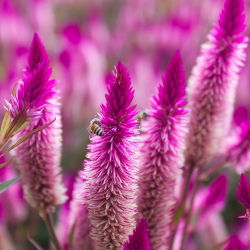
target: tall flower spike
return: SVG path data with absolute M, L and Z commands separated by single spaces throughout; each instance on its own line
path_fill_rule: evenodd
M 185 99 L 185 77 L 183 64 L 178 50 L 168 66 L 166 73 L 162 80 L 162 84 L 158 88 L 158 96 L 152 97 L 152 107 L 149 113 L 149 118 L 142 123 L 142 131 L 145 132 L 142 136 L 140 144 L 140 179 L 139 183 L 140 191 L 140 195 L 138 204 L 139 210 L 146 220 L 149 227 L 152 249 L 166 249 L 167 244 L 171 228 L 174 207 L 176 202 L 176 197 L 177 181 L 180 177 L 183 160 L 184 143 L 185 127 L 187 123 L 187 111 L 183 109 L 186 104 Z
M 247 47 L 247 39 L 242 34 L 245 28 L 244 4 L 244 0 L 226 0 L 217 25 L 211 32 L 208 37 L 208 42 L 202 46 L 201 53 L 193 70 L 189 83 L 189 96 L 191 113 L 190 128 L 187 138 L 186 164 L 192 167 L 197 166 L 201 166 L 205 164 L 217 153 L 218 149 L 222 149 L 223 138 L 228 131 L 232 114 L 235 92 L 239 76 L 239 72 L 243 64 L 245 57 L 244 49 Z
M 250 182 L 245 174 L 241 174 L 240 179 L 240 181 L 238 185 L 237 192 L 237 197 L 240 202 L 245 206 L 246 210 L 246 217 L 250 218 Z
M 135 106 L 131 106 L 134 93 L 131 86 L 131 81 L 128 73 L 123 64 L 119 62 L 115 68 L 113 80 L 108 87 L 108 92 L 106 95 L 106 105 L 101 105 L 101 111 L 100 122 L 105 136 L 99 136 L 95 135 L 91 136 L 91 142 L 88 148 L 90 152 L 87 155 L 87 159 L 84 164 L 84 170 L 81 177 L 84 179 L 82 197 L 86 202 L 88 209 L 92 232 L 92 237 L 97 243 L 101 249 L 121 249 L 124 242 L 128 240 L 128 236 L 132 233 L 135 226 L 136 201 L 137 183 L 137 173 L 135 165 L 135 161 L 136 143 L 134 137 L 136 133 Z
M 138 224 L 133 234 L 134 235 L 129 236 L 129 241 L 123 245 L 123 250 L 131 250 L 140 249 L 147 250 L 151 250 L 151 246 L 149 237 L 148 228 L 146 221 L 143 218 Z
M 34 111 L 39 113 L 39 118 L 31 120 L 28 126 L 17 135 L 17 139 L 23 136 L 36 128 L 41 126 L 56 118 L 56 121 L 48 127 L 33 135 L 16 148 L 16 156 L 20 171 L 24 174 L 23 183 L 26 200 L 35 208 L 39 211 L 40 215 L 51 213 L 55 210 L 55 206 L 65 201 L 64 189 L 62 184 L 59 166 L 60 162 L 62 133 L 61 128 L 60 106 L 58 100 L 58 94 L 54 88 L 55 80 L 49 80 L 52 71 L 49 66 L 47 54 L 37 34 L 35 34 L 29 51 L 28 64 L 24 79 L 18 87 L 16 98 L 17 104 L 16 111 L 26 106 Z

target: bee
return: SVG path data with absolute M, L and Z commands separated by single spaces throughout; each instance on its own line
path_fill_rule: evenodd
M 146 120 L 148 118 L 148 114 L 144 111 L 140 111 L 137 115 L 136 117 L 138 124 L 141 124 L 142 120 Z
M 88 129 L 90 133 L 95 134 L 99 136 L 103 136 L 104 134 L 102 129 L 101 128 L 101 124 L 99 119 L 97 118 L 95 118 L 91 120 L 90 123 L 89 127 Z

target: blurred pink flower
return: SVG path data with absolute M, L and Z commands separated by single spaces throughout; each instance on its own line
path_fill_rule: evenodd
M 84 250 L 88 250 L 91 244 L 90 237 L 89 238 L 90 228 L 90 224 L 88 216 L 88 212 L 86 204 L 83 204 L 79 202 L 79 194 L 81 191 L 81 179 L 77 178 L 75 183 L 74 185 L 73 198 L 70 205 L 70 211 L 69 218 L 71 227 L 71 231 L 73 227 L 72 248 L 72 249 L 77 250 L 79 249 Z
M 21 220 L 23 220 L 26 215 L 26 212 L 25 201 L 24 201 L 21 187 L 20 183 L 16 183 L 5 191 L 4 193 L 0 194 L 0 224 L 3 223 L 10 223 L 14 225 L 18 224 Z M 14 171 L 12 165 L 11 167 L 10 165 L 3 168 L 0 168 L 0 182 L 8 181 L 9 180 L 13 179 L 17 176 Z M 0 158 L 0 163 L 2 164 L 6 162 L 6 160 L 3 156 L 1 157 Z
M 240 179 L 240 181 L 237 188 L 237 197 L 239 201 L 243 204 L 246 209 L 246 217 L 250 218 L 250 182 L 249 180 L 245 174 L 241 174 Z
M 234 169 L 239 173 L 241 173 L 247 171 L 250 167 L 250 119 L 248 115 L 247 114 L 247 110 L 242 107 L 239 107 L 235 112 L 235 120 L 236 120 L 232 128 L 232 131 L 229 136 L 225 154 L 225 157 L 228 163 L 232 164 Z
M 236 235 L 232 235 L 234 236 L 231 236 L 228 240 L 226 245 L 224 249 L 223 247 L 223 250 L 249 250 L 249 247 L 242 242 Z
M 145 220 L 143 219 L 141 219 L 139 223 L 137 225 L 136 229 L 135 229 L 133 234 L 129 236 L 129 238 L 128 242 L 123 245 L 123 250 L 134 250 L 136 249 L 151 250 L 151 246 L 150 241 L 147 224 Z
M 217 25 L 213 28 L 208 37 L 208 42 L 202 46 L 201 53 L 193 70 L 189 83 L 189 96 L 191 113 L 190 128 L 187 140 L 186 161 L 187 165 L 196 166 L 200 166 L 208 162 L 218 151 L 223 149 L 223 139 L 229 129 L 232 113 L 236 86 L 238 82 L 239 72 L 244 64 L 246 43 L 247 39 L 241 34 L 245 29 L 244 0 L 226 0 Z

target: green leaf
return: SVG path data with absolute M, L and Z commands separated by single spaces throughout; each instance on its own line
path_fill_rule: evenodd
M 174 225 L 178 225 L 179 222 L 183 214 L 185 207 L 185 203 L 183 203 L 176 209 L 173 220 Z
M 7 190 L 8 188 L 19 181 L 22 177 L 20 176 L 18 177 L 17 177 L 11 180 L 4 182 L 0 182 L 0 194 Z
M 3 119 L 1 126 L 0 134 L 3 138 L 4 137 L 10 125 L 11 119 L 10 113 L 8 112 L 6 112 Z
M 72 247 L 73 243 L 74 235 L 75 231 L 75 227 L 76 223 L 75 221 L 71 228 L 68 241 L 69 246 Z
M 4 154 L 10 151 L 19 145 L 31 136 L 36 133 L 47 127 L 53 123 L 56 119 L 55 117 L 55 119 L 49 122 L 44 125 L 37 128 L 28 133 L 22 137 L 14 144 L 8 148 L 9 149 L 4 150 Z

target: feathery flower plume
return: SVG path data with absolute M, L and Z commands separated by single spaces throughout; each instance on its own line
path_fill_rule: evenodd
M 147 250 L 151 250 L 151 246 L 150 241 L 147 224 L 145 220 L 144 219 L 140 219 L 142 220 L 137 224 L 136 230 L 135 228 L 133 235 L 129 236 L 129 241 L 124 244 L 123 249 L 124 250 L 131 250 L 140 249 Z
M 246 210 L 246 217 L 250 218 L 250 182 L 245 174 L 241 174 L 240 179 L 240 181 L 238 185 L 237 192 L 237 197 L 240 202 L 245 206 Z
M 158 88 L 158 96 L 152 97 L 152 108 L 149 112 L 149 117 L 142 125 L 142 129 L 144 133 L 142 136 L 140 148 L 141 151 L 140 156 L 140 195 L 138 204 L 140 211 L 146 220 L 149 228 L 151 243 L 153 249 L 166 249 L 166 245 L 171 231 L 171 226 L 173 211 L 176 201 L 176 185 L 181 173 L 181 168 L 183 164 L 184 139 L 185 131 L 185 126 L 187 122 L 186 116 L 187 112 L 184 108 L 186 104 L 185 99 L 185 76 L 183 64 L 178 50 L 169 65 L 165 74 L 162 80 L 162 84 Z
M 197 63 L 193 70 L 189 83 L 189 95 L 191 114 L 189 135 L 187 137 L 186 164 L 193 167 L 206 164 L 222 146 L 223 138 L 228 131 L 232 114 L 236 86 L 239 78 L 239 72 L 242 67 L 245 56 L 244 50 L 247 46 L 247 39 L 241 34 L 245 29 L 244 0 L 225 0 L 224 7 L 220 15 L 218 24 L 211 32 L 208 36 L 208 42 L 203 45 L 201 49 L 201 54 L 197 61 Z
M 224 249 L 225 250 L 249 250 L 249 247 L 242 242 L 236 235 L 231 236 L 228 240 L 227 243 L 227 244 Z
M 50 81 L 50 77 L 52 73 L 52 70 L 49 66 L 49 61 L 48 56 L 43 45 L 40 40 L 37 34 L 35 34 L 30 48 L 30 52 L 28 56 L 28 64 L 24 73 L 23 79 L 18 82 L 17 88 L 12 95 L 10 101 L 6 104 L 7 109 L 10 113 L 13 118 L 17 116 L 21 113 L 25 116 L 33 118 L 37 116 L 39 118 L 43 113 L 43 109 L 49 101 L 49 100 L 54 98 L 55 94 L 55 90 L 54 89 L 56 82 L 54 79 Z
M 25 197 L 32 207 L 36 208 L 41 216 L 45 214 L 51 213 L 55 210 L 55 206 L 65 201 L 64 189 L 61 182 L 60 168 L 61 136 L 62 136 L 61 127 L 60 106 L 58 100 L 58 95 L 55 89 L 55 80 L 49 80 L 52 71 L 49 65 L 48 57 L 45 49 L 39 37 L 35 34 L 29 51 L 28 64 L 23 80 L 19 83 L 16 95 L 11 101 L 12 106 L 10 111 L 14 115 L 22 110 L 31 112 L 37 115 L 37 119 L 33 119 L 28 126 L 16 136 L 20 138 L 34 129 L 43 125 L 56 118 L 56 121 L 48 127 L 31 136 L 16 149 L 16 156 L 19 166 L 20 171 L 24 174 L 23 182 Z
M 92 237 L 97 243 L 101 249 L 121 249 L 124 242 L 128 240 L 128 236 L 132 233 L 135 226 L 136 201 L 137 183 L 137 174 L 135 161 L 136 143 L 134 137 L 136 133 L 135 106 L 131 106 L 134 93 L 129 75 L 124 65 L 120 61 L 115 68 L 113 80 L 108 86 L 108 92 L 106 95 L 106 105 L 101 105 L 101 111 L 100 122 L 105 136 L 99 136 L 95 135 L 91 136 L 91 143 L 89 147 L 90 152 L 87 155 L 87 159 L 84 164 L 84 171 L 82 172 L 83 184 L 83 188 L 82 192 L 83 200 L 87 204 L 91 226 L 91 231 Z

